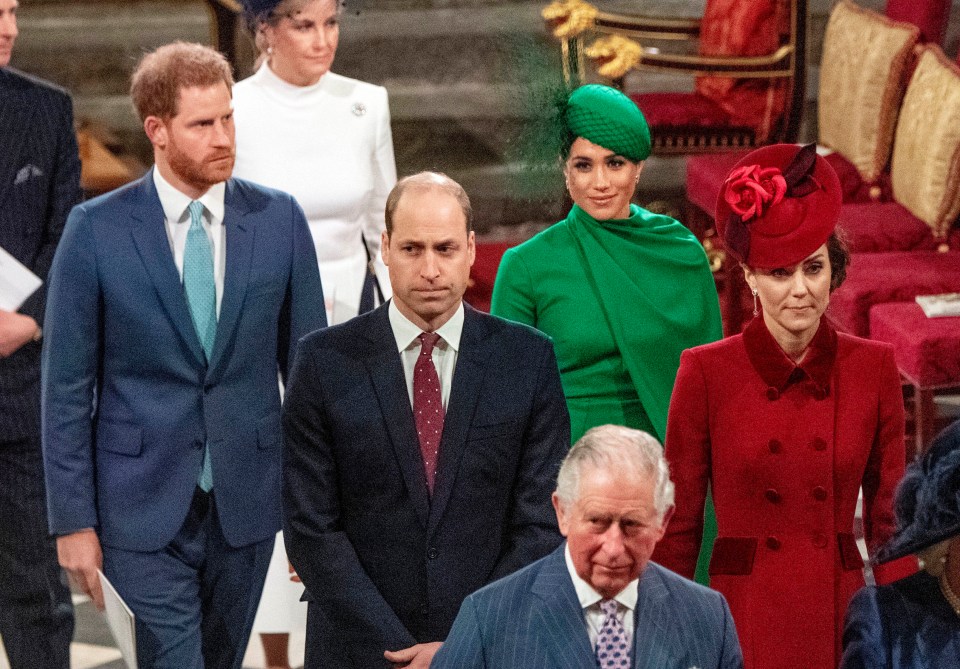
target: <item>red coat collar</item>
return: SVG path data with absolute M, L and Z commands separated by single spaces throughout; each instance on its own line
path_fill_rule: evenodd
M 768 330 L 762 317 L 756 317 L 750 322 L 743 332 L 743 339 L 747 353 L 752 365 L 767 385 L 781 392 L 792 383 L 810 380 L 815 389 L 822 391 L 824 396 L 829 393 L 830 381 L 837 348 L 837 334 L 823 317 L 817 332 L 811 341 L 808 353 L 799 365 L 795 364 L 783 351 Z

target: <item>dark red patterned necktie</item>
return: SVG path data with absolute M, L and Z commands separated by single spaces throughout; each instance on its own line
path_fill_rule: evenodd
M 432 352 L 440 337 L 437 333 L 422 333 L 419 337 L 421 344 L 421 351 L 414 368 L 413 391 L 413 407 L 416 425 L 428 488 L 432 494 L 436 467 L 445 414 L 442 403 L 442 393 L 438 373 L 432 359 Z

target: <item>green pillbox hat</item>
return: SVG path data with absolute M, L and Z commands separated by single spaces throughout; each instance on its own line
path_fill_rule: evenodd
M 569 96 L 566 109 L 566 122 L 572 137 L 582 137 L 617 154 L 636 162 L 647 159 L 652 148 L 649 128 L 641 111 L 633 101 L 617 89 L 599 84 L 588 84 L 577 88 Z

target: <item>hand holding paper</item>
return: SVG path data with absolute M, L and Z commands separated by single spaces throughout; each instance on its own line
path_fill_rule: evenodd
M 20 307 L 43 283 L 37 276 L 7 251 L 0 247 L 0 310 L 11 312 L 17 311 Z

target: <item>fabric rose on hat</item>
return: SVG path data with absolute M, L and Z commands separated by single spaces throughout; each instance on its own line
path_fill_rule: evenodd
M 763 215 L 764 210 L 779 203 L 785 196 L 787 189 L 787 183 L 780 169 L 775 167 L 761 168 L 757 165 L 747 165 L 734 170 L 727 179 L 724 199 L 731 208 L 744 222 Z

